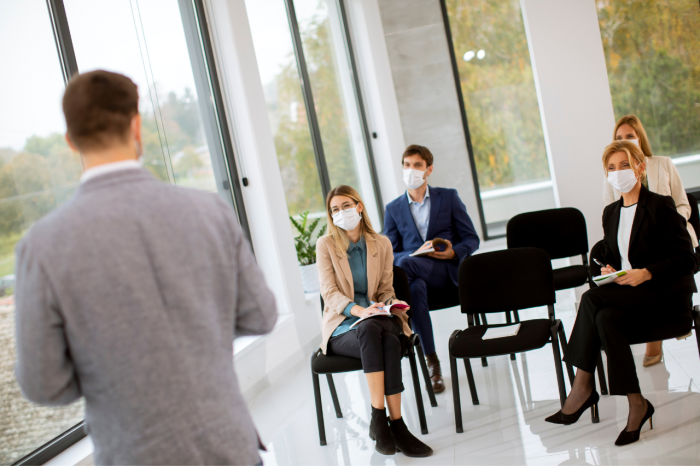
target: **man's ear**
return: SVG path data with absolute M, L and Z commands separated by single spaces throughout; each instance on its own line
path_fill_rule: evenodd
M 426 170 L 426 174 L 425 176 L 426 178 L 432 174 L 433 169 L 433 165 L 429 165 Z
M 71 139 L 67 131 L 65 134 L 65 139 L 67 143 L 67 144 L 70 148 L 72 150 L 75 152 L 80 152 L 76 145 L 74 143 Z
M 137 142 L 141 143 L 141 119 L 140 114 L 137 113 L 131 120 L 130 126 L 131 134 L 135 138 Z

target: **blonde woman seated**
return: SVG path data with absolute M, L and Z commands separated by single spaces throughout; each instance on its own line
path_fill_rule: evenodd
M 597 409 L 599 397 L 593 385 L 593 374 L 602 347 L 606 350 L 610 395 L 627 396 L 629 408 L 627 424 L 615 443 L 619 447 L 639 440 L 641 428 L 654 414 L 654 406 L 642 396 L 629 341 L 635 336 L 666 325 L 692 309 L 692 293 L 697 291 L 693 275 L 697 262 L 684 218 L 677 213 L 673 198 L 651 192 L 642 184 L 646 175 L 644 154 L 636 144 L 628 141 L 618 141 L 606 147 L 603 156 L 603 165 L 609 183 L 622 194 L 620 200 L 607 206 L 603 214 L 604 239 L 600 257 L 595 258 L 607 265 L 600 271 L 605 274 L 625 269 L 626 274 L 616 278 L 615 282 L 592 289 L 583 294 L 580 306 L 565 355 L 565 361 L 578 368 L 572 389 L 562 409 L 545 421 L 567 425 L 575 423 L 587 408 Z
M 372 414 L 369 435 L 376 443 L 375 449 L 381 454 L 392 455 L 398 450 L 411 457 L 426 457 L 433 451 L 409 432 L 401 416 L 401 393 L 404 389 L 401 372 L 402 340 L 412 334 L 405 311 L 392 310 L 392 316 L 378 316 L 364 321 L 351 329 L 351 325 L 360 319 L 379 312 L 385 304 L 406 303 L 396 299 L 393 287 L 393 251 L 389 239 L 375 232 L 368 217 L 363 214 L 364 206 L 356 189 L 342 185 L 330 191 L 326 200 L 329 233 L 319 239 L 316 246 L 321 292 L 325 305 L 323 313 L 321 350 L 325 353 L 361 359 L 369 388 Z M 385 398 L 389 409 L 389 420 L 386 415 Z
M 613 138 L 616 141 L 626 140 L 632 142 L 640 148 L 644 155 L 647 177 L 644 185 L 652 192 L 672 197 L 676 207 L 677 212 L 688 221 L 692 211 L 680 176 L 670 157 L 658 156 L 653 156 L 647 135 L 642 123 L 637 116 L 629 114 L 619 119 L 615 127 Z M 647 367 L 661 362 L 663 355 L 661 341 L 646 344 L 646 352 L 643 362 L 643 366 Z M 622 193 L 605 180 L 603 188 L 603 201 L 608 205 L 620 199 Z M 687 229 L 694 247 L 698 247 L 697 235 L 690 223 L 687 223 Z

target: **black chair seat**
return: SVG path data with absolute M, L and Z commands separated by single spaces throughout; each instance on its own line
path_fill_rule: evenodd
M 447 308 L 455 307 L 460 305 L 459 296 L 459 288 L 452 283 L 449 283 L 449 285 L 441 288 L 428 288 L 428 307 L 430 311 L 439 310 Z
M 583 265 L 575 265 L 573 266 L 565 267 L 553 270 L 554 282 L 555 290 L 563 290 L 577 287 L 586 284 L 588 277 L 588 268 Z
M 328 356 L 321 353 L 314 359 L 312 368 L 314 373 L 321 374 L 328 374 L 348 372 L 362 370 L 362 364 L 361 359 L 336 355 Z
M 521 328 L 516 336 L 485 340 L 481 339 L 488 328 L 500 327 L 512 324 L 483 325 L 470 327 L 462 331 L 457 335 L 449 349 L 451 356 L 459 358 L 476 358 L 484 356 L 495 356 L 528 351 L 540 348 L 550 341 L 552 322 L 548 319 L 536 319 L 521 322 Z
M 639 329 L 632 326 L 630 329 L 629 342 L 631 345 L 672 339 L 687 335 L 692 330 L 693 319 L 691 313 L 688 312 L 680 315 L 671 322 L 652 329 Z

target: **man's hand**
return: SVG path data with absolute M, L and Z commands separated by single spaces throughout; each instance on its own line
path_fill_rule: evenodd
M 428 254 L 428 257 L 432 257 L 437 259 L 446 260 L 450 260 L 456 256 L 455 250 L 454 252 L 451 242 L 449 240 L 445 240 L 447 247 L 444 251 L 440 252 L 438 251 Z
M 417 252 L 432 248 L 432 241 L 427 241 L 417 250 L 413 253 Z
M 395 315 L 399 316 L 405 314 L 410 308 L 409 306 L 408 308 L 402 309 L 395 308 L 391 308 L 390 312 Z M 405 301 L 397 300 L 393 300 L 391 304 L 393 305 L 396 304 L 401 304 L 408 305 Z
M 646 269 L 633 269 L 631 270 L 627 270 L 625 275 L 622 276 L 615 279 L 614 282 L 620 285 L 629 285 L 635 287 L 651 279 L 652 277 L 651 273 Z

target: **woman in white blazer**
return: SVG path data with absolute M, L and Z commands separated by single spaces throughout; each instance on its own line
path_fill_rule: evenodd
M 655 193 L 673 197 L 678 213 L 687 220 L 690 218 L 691 212 L 690 205 L 679 174 L 670 157 L 653 156 L 647 135 L 641 122 L 636 115 L 624 115 L 616 124 L 613 136 L 613 140 L 630 140 L 640 147 L 646 158 L 646 165 L 648 189 Z M 647 343 L 645 358 L 642 365 L 646 367 L 659 363 L 662 359 L 662 342 Z M 603 201 L 608 205 L 620 199 L 621 195 L 619 191 L 614 188 L 604 179 L 603 188 Z M 698 246 L 698 236 L 688 221 L 687 228 L 694 248 Z

